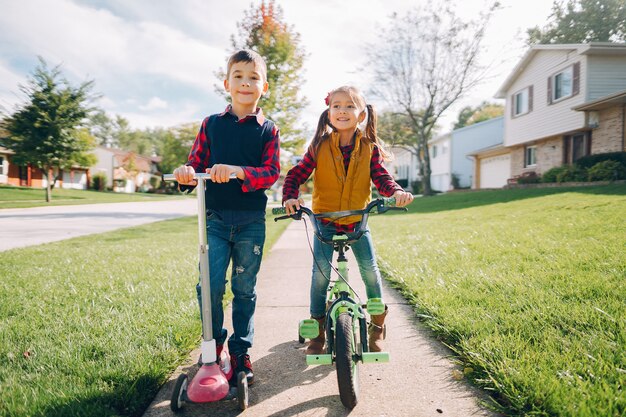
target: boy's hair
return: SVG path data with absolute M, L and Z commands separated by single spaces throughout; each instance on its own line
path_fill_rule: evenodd
M 265 61 L 261 55 L 256 52 L 252 50 L 247 49 L 243 49 L 236 52 L 231 55 L 227 63 L 227 70 L 226 79 L 229 78 L 231 69 L 234 64 L 241 62 L 248 63 L 252 61 L 259 70 L 265 81 L 267 81 L 267 67 Z
M 365 129 L 362 133 L 364 139 L 376 145 L 379 149 L 380 153 L 384 160 L 390 160 L 391 156 L 385 148 L 383 142 L 377 135 L 377 115 L 373 106 L 366 103 L 365 99 L 361 92 L 355 87 L 351 86 L 342 86 L 330 91 L 327 96 L 326 101 L 328 107 L 331 103 L 332 95 L 339 92 L 347 93 L 361 112 L 367 110 L 367 119 Z M 335 130 L 330 122 L 329 115 L 329 107 L 321 114 L 315 134 L 315 135 L 309 147 L 310 154 L 316 159 L 317 152 L 321 143 L 330 137 L 331 132 Z

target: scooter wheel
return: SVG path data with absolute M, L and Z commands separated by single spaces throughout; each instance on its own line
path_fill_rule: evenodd
M 242 371 L 237 374 L 237 398 L 239 407 L 242 411 L 248 408 L 249 401 L 248 385 L 246 373 Z
M 185 403 L 184 397 L 185 398 L 184 394 L 187 390 L 188 378 L 186 374 L 180 374 L 177 380 L 173 390 L 170 405 L 170 407 L 173 412 L 177 412 L 182 409 Z

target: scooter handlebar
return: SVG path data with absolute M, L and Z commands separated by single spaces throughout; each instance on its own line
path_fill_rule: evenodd
M 194 180 L 203 179 L 207 180 L 211 179 L 211 174 L 207 173 L 195 173 L 193 177 Z M 176 181 L 174 174 L 163 174 L 161 178 L 165 181 Z M 234 179 L 238 177 L 234 173 L 229 176 L 230 179 Z

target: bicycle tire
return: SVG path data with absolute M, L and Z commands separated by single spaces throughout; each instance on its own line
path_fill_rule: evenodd
M 337 318 L 335 336 L 335 346 L 337 378 L 340 396 L 341 401 L 345 407 L 351 409 L 355 407 L 358 401 L 359 388 L 358 371 L 358 362 L 352 359 L 356 348 L 356 343 L 353 326 L 353 317 L 348 313 L 341 313 Z

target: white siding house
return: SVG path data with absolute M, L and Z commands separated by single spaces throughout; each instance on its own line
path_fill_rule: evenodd
M 626 44 L 605 43 L 534 45 L 524 56 L 497 92 L 496 97 L 506 99 L 504 127 L 504 144 L 511 152 L 511 176 L 515 177 L 531 171 L 540 174 L 551 168 L 576 161 L 580 157 L 593 153 L 598 153 L 596 149 L 607 149 L 606 144 L 597 144 L 593 131 L 595 124 L 589 122 L 590 115 L 585 104 L 626 89 Z
M 393 155 L 392 160 L 385 163 L 385 166 L 389 172 L 399 184 L 410 190 L 411 183 L 419 179 L 419 163 L 416 156 L 410 151 L 404 148 L 391 146 L 387 150 Z
M 485 121 L 461 128 L 440 136 L 429 141 L 429 145 L 431 168 L 431 187 L 435 190 L 444 192 L 455 188 L 467 188 L 471 187 L 486 188 L 475 184 L 476 173 L 474 165 L 475 161 L 475 151 L 502 145 L 504 117 L 497 117 Z M 494 183 L 504 182 L 500 187 L 505 184 L 508 177 L 508 170 L 498 169 L 483 175 L 483 181 L 490 179 L 489 188 L 492 188 Z M 496 176 L 493 180 L 489 178 Z M 492 169 L 495 165 L 490 165 Z

